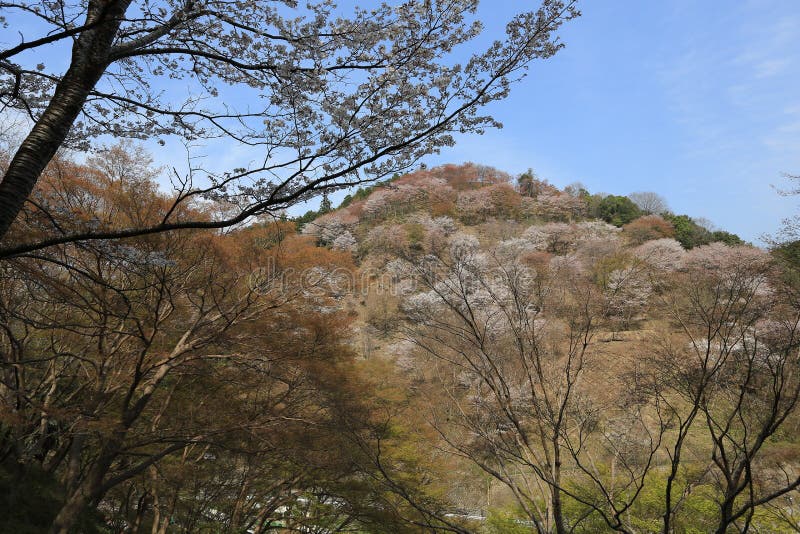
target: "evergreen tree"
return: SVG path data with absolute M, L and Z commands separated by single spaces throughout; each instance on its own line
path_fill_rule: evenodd
M 327 193 L 323 193 L 323 197 L 320 205 L 319 214 L 323 214 L 328 213 L 332 210 L 332 205 Z

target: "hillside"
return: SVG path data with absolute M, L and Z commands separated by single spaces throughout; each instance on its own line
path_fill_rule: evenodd
M 304 233 L 318 238 L 320 244 L 353 251 L 362 256 L 372 248 L 369 232 L 378 227 L 401 233 L 397 224 L 418 224 L 444 217 L 465 227 L 475 227 L 478 233 L 490 231 L 490 226 L 502 223 L 507 230 L 556 223 L 571 224 L 592 221 L 603 221 L 624 230 L 623 239 L 629 244 L 639 244 L 656 238 L 674 238 L 686 249 L 721 241 L 729 245 L 744 244 L 737 236 L 728 232 L 707 230 L 688 215 L 677 215 L 669 211 L 665 202 L 653 193 L 639 193 L 641 207 L 628 197 L 590 193 L 578 183 L 561 190 L 538 178 L 530 171 L 516 179 L 504 172 L 474 164 L 466 164 L 461 166 L 447 165 L 429 170 L 420 170 L 348 195 L 334 212 L 329 208 L 316 212 L 312 211 L 297 220 Z M 406 241 L 414 242 L 416 234 L 407 227 L 401 246 L 407 246 Z
M 733 234 L 708 230 L 687 215 L 676 215 L 652 192 L 604 197 L 576 185 L 560 190 L 528 173 L 516 178 L 485 166 L 467 165 L 420 170 L 355 193 L 334 210 L 329 203 L 297 220 L 271 218 L 225 231 L 200 229 L 89 243 L 69 242 L 7 261 L 0 279 L 0 335 L 6 360 L 0 393 L 0 532 L 193 532 L 545 533 L 797 531 L 800 478 L 800 265 L 797 241 L 767 251 L 744 244 Z M 157 207 L 172 205 L 145 164 L 133 185 L 115 177 L 133 161 L 123 147 L 94 162 L 61 162 L 48 173 L 17 233 L 30 236 L 48 229 L 120 228 L 130 221 L 159 221 Z M 193 202 L 188 216 L 210 219 L 229 204 L 206 200 Z
M 359 268 L 343 308 L 357 314 L 350 341 L 362 358 L 387 362 L 386 378 L 405 400 L 399 420 L 416 458 L 436 480 L 427 490 L 439 495 L 457 517 L 481 531 L 597 531 L 659 532 L 667 519 L 678 531 L 724 531 L 745 517 L 762 531 L 790 531 L 796 508 L 784 490 L 795 486 L 800 454 L 794 405 L 799 386 L 794 349 L 797 312 L 790 312 L 794 290 L 766 251 L 746 245 L 732 233 L 707 230 L 685 215 L 644 210 L 627 197 L 594 195 L 577 186 L 561 190 L 528 174 L 517 179 L 493 169 L 470 164 L 417 171 L 348 197 L 340 207 L 304 223 L 302 233 L 315 237 L 319 245 L 351 253 Z M 757 500 L 776 493 L 770 507 L 756 506 Z M 758 465 L 758 476 L 745 474 Z
M 434 0 L 364 1 L 12 0 L 0 13 L 0 204 L 0 534 L 663 534 L 800 533 L 800 115 L 795 80 L 800 74 L 800 2 L 631 2 Z M 552 184 L 532 170 L 510 175 L 527 158 L 560 176 L 590 177 L 591 183 Z M 480 163 L 426 165 L 474 158 Z

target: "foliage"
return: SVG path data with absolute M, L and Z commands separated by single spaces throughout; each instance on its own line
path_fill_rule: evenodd
M 328 197 L 327 193 L 323 193 L 323 196 L 320 204 L 319 213 L 322 215 L 332 211 L 332 205 Z
M 486 519 L 486 525 L 485 532 L 488 534 L 524 534 L 530 532 L 530 527 L 529 522 L 524 519 L 524 515 L 519 513 L 507 512 L 498 510 L 492 512 Z
M 672 224 L 675 229 L 675 238 L 687 249 L 710 243 L 710 232 L 696 223 L 688 215 L 667 215 L 666 219 Z
M 366 199 L 375 189 L 379 185 L 372 185 L 374 186 L 358 187 L 352 195 L 348 194 L 344 197 L 342 202 L 337 209 L 342 209 L 348 207 L 352 202 Z
M 776 533 L 796 526 L 800 379 L 797 364 L 800 305 L 796 243 L 786 243 L 770 251 L 718 241 L 687 249 L 671 237 L 668 217 L 645 216 L 619 227 L 577 212 L 526 214 L 534 206 L 593 206 L 583 191 L 543 191 L 535 199 L 518 194 L 501 172 L 472 164 L 418 170 L 353 198 L 343 208 L 314 216 L 298 234 L 293 221 L 269 218 L 225 232 L 197 231 L 59 246 L 0 264 L 0 459 L 0 530 L 198 532 L 262 532 L 281 528 L 292 531 L 431 532 L 724 532 L 744 526 Z M 47 170 L 34 199 L 55 217 L 32 207 L 23 211 L 20 229 L 44 236 L 55 222 L 67 229 L 150 223 L 172 200 L 158 189 L 146 154 L 123 144 L 81 164 L 58 157 Z M 225 202 L 196 202 L 177 215 L 211 219 L 231 207 Z
M 800 270 L 800 240 L 796 240 L 783 243 L 772 248 L 771 250 L 772 254 L 778 258 L 787 265 L 787 267 L 795 271 Z
M 719 230 L 711 232 L 710 242 L 721 242 L 727 245 L 731 246 L 744 245 L 745 243 L 738 235 L 722 230 Z
M 321 525 L 358 525 L 376 532 L 408 530 L 404 517 L 427 523 L 438 521 L 433 514 L 421 518 L 408 499 L 427 499 L 433 509 L 436 500 L 417 487 L 397 493 L 397 466 L 389 465 L 389 450 L 381 453 L 386 464 L 375 465 L 375 443 L 386 436 L 385 417 L 370 410 L 371 385 L 362 377 L 346 339 L 351 318 L 331 311 L 353 286 L 351 254 L 317 247 L 314 239 L 295 234 L 290 222 L 276 221 L 227 233 L 189 232 L 168 238 L 163 234 L 91 246 L 63 245 L 46 254 L 6 261 L 0 274 L 3 354 L 0 424 L 1 481 L 4 531 L 23 523 L 60 532 L 90 532 L 100 523 L 119 529 L 134 525 L 154 531 L 220 529 L 228 531 L 261 530 L 278 522 L 299 530 Z M 147 178 L 134 187 L 113 177 L 108 169 L 61 163 L 43 184 L 39 198 L 69 223 L 74 217 L 113 225 L 116 218 L 140 220 L 158 216 L 153 204 L 166 201 Z M 25 381 L 12 380 L 16 369 L 24 369 Z M 38 221 L 34 214 L 25 220 L 35 232 Z
M 631 222 L 641 215 L 641 210 L 628 197 L 622 196 L 609 195 L 600 200 L 598 207 L 598 213 L 600 218 L 613 225 L 620 227 Z
M 524 196 L 536 199 L 542 194 L 557 194 L 559 191 L 545 180 L 539 178 L 532 169 L 527 169 L 529 170 L 517 177 L 517 188 L 520 194 Z
M 651 240 L 674 237 L 675 231 L 672 224 L 657 215 L 647 215 L 638 218 L 622 227 L 626 235 L 632 244 L 638 245 Z
M 318 211 L 313 210 L 309 210 L 301 216 L 294 218 L 295 223 L 297 231 L 302 231 L 306 224 L 316 219 L 319 215 Z
M 694 219 L 686 215 L 665 214 L 665 219 L 671 223 L 675 230 L 675 238 L 687 249 L 716 242 L 721 242 L 732 246 L 745 244 L 739 236 L 726 231 L 710 231 L 696 222 Z
M 37 534 L 47 530 L 58 512 L 63 496 L 63 488 L 53 479 L 51 475 L 36 468 L 30 469 L 7 463 L 0 467 L 0 510 L 4 511 L 0 516 L 0 531 L 21 534 Z M 76 522 L 77 528 L 82 532 L 89 534 L 105 532 L 101 517 L 95 511 L 85 511 Z
M 110 0 L 100 4 L 71 0 L 58 0 L 33 7 L 23 0 L 4 3 L 3 21 L 25 29 L 19 44 L 11 44 L 0 51 L 0 110 L 28 115 L 33 125 L 10 159 L 0 183 L 0 238 L 5 238 L 48 164 L 61 148 L 88 150 L 98 136 L 180 143 L 188 150 L 186 174 L 173 176 L 169 203 L 147 226 L 123 224 L 101 231 L 85 226 L 66 233 L 54 227 L 35 240 L 21 232 L 2 249 L 5 256 L 88 239 L 108 239 L 190 228 L 232 227 L 255 216 L 278 212 L 323 193 L 371 182 L 409 168 L 423 156 L 453 144 L 453 133 L 481 132 L 500 123 L 479 111 L 487 104 L 503 98 L 533 60 L 550 58 L 563 46 L 555 35 L 562 24 L 579 15 L 572 0 L 545 0 L 530 12 L 518 14 L 508 22 L 504 38 L 467 53 L 463 65 L 455 61 L 455 52 L 477 41 L 481 29 L 474 0 L 388 4 L 350 8 L 350 15 L 337 13 L 330 2 L 258 1 L 241 3 Z M 205 168 L 197 163 L 197 147 L 217 138 L 257 153 L 245 167 Z M 227 202 L 230 209 L 207 218 L 175 217 L 175 210 L 201 198 Z
M 572 221 L 584 217 L 587 213 L 587 206 L 584 198 L 563 193 L 539 193 L 532 205 L 530 211 L 533 215 L 543 218 L 544 220 L 563 221 Z
M 490 217 L 507 218 L 512 218 L 517 215 L 521 202 L 520 197 L 509 184 L 499 183 L 473 190 L 464 191 L 458 194 L 456 208 L 461 220 L 467 224 L 475 224 L 485 221 Z

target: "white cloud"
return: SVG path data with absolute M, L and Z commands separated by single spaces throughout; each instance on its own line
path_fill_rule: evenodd
M 791 66 L 792 62 L 789 58 L 772 58 L 770 59 L 765 59 L 754 63 L 753 66 L 756 78 L 765 78 L 775 76 L 783 73 Z

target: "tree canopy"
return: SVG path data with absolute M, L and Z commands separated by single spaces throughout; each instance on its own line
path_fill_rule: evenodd
M 111 0 L 32 2 L 11 0 L 3 3 L 2 25 L 24 28 L 18 43 L 0 51 L 0 97 L 4 116 L 14 110 L 27 116 L 33 126 L 11 156 L 0 184 L 0 237 L 6 236 L 51 158 L 63 147 L 89 148 L 96 138 L 177 139 L 186 144 L 191 169 L 173 178 L 171 202 L 151 224 L 82 228 L 67 233 L 55 228 L 45 237 L 32 241 L 20 236 L 4 242 L 4 256 L 64 242 L 132 236 L 177 229 L 228 227 L 261 213 L 272 213 L 326 191 L 378 179 L 405 169 L 422 156 L 454 143 L 452 133 L 481 132 L 500 123 L 479 110 L 490 102 L 505 97 L 532 60 L 548 58 L 562 47 L 555 34 L 562 23 L 578 15 L 574 0 L 544 0 L 537 9 L 517 15 L 507 25 L 505 37 L 458 63 L 455 49 L 474 40 L 481 32 L 476 0 L 439 0 L 353 8 L 351 16 L 341 16 L 330 0 L 299 5 L 295 1 L 165 0 L 154 2 Z M 204 168 L 193 155 L 198 144 L 219 138 L 250 149 L 252 156 L 228 169 Z M 208 199 L 228 201 L 232 210 L 206 220 L 197 220 L 178 208 Z
M 598 209 L 600 217 L 606 221 L 617 226 L 622 226 L 631 222 L 642 214 L 638 206 L 627 197 L 623 196 L 610 195 L 605 197 L 599 202 Z

